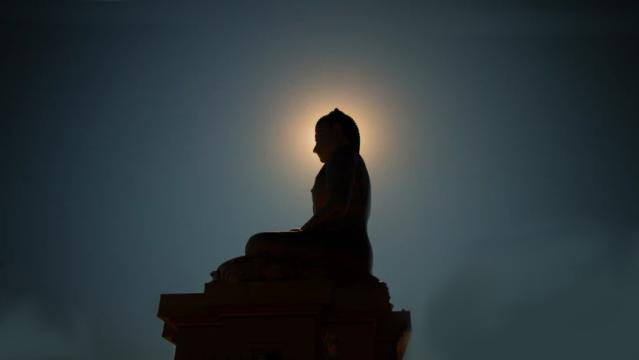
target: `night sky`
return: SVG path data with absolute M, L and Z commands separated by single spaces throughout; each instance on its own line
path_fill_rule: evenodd
M 312 214 L 310 189 L 321 164 L 312 152 L 314 121 L 336 107 L 353 116 L 362 128 L 362 150 L 372 181 L 372 208 L 368 231 L 374 251 L 374 274 L 388 284 L 394 308 L 412 311 L 413 331 L 407 357 L 411 360 L 639 359 L 639 6 L 633 1 L 429 1 L 406 3 L 267 1 L 200 2 L 86 1 L 4 1 L 0 7 L 0 345 L 1 359 L 172 359 L 174 347 L 161 337 L 162 321 L 155 316 L 161 293 L 201 292 L 211 270 L 229 258 L 242 255 L 246 240 L 256 232 L 300 227 Z

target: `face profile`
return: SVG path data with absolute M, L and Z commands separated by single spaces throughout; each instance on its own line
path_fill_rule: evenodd
M 325 163 L 329 159 L 335 150 L 346 142 L 340 126 L 339 124 L 331 124 L 325 121 L 319 121 L 316 126 L 315 131 L 315 140 L 316 144 L 312 151 L 318 155 L 320 162 Z

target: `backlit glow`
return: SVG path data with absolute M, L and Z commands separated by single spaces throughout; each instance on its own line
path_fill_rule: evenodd
M 385 128 L 389 126 L 386 113 L 387 109 L 379 99 L 365 96 L 365 89 L 337 89 L 327 88 L 292 94 L 286 97 L 286 104 L 282 104 L 281 108 L 286 110 L 277 115 L 276 123 L 276 133 L 273 140 L 277 150 L 278 158 L 298 175 L 307 179 L 318 171 L 322 165 L 317 156 L 312 151 L 315 144 L 314 135 L 315 124 L 319 118 L 337 108 L 352 117 L 358 126 L 361 140 L 360 147 L 360 153 L 364 159 L 369 169 L 378 167 L 384 160 L 384 156 L 390 148 L 390 132 Z

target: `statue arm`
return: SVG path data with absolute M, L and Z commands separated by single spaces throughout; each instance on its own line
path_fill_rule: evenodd
M 327 163 L 326 172 L 326 178 L 329 195 L 328 201 L 325 206 L 317 211 L 302 227 L 303 231 L 315 230 L 325 225 L 340 219 L 346 214 L 350 203 L 354 176 L 355 159 L 352 153 L 347 153 L 337 154 Z
M 302 231 L 309 231 L 321 229 L 323 226 L 339 216 L 339 209 L 335 206 L 331 206 L 330 203 L 322 209 L 312 216 L 301 228 Z

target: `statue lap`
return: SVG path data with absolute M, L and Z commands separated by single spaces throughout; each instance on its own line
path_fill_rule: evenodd
M 222 264 L 214 274 L 214 278 L 239 281 L 254 280 L 275 280 L 280 279 L 320 277 L 338 280 L 350 280 L 370 276 L 372 265 L 372 252 L 369 240 L 365 231 L 354 231 L 315 231 L 265 232 L 256 234 L 249 239 L 246 246 L 245 256 L 232 259 Z

